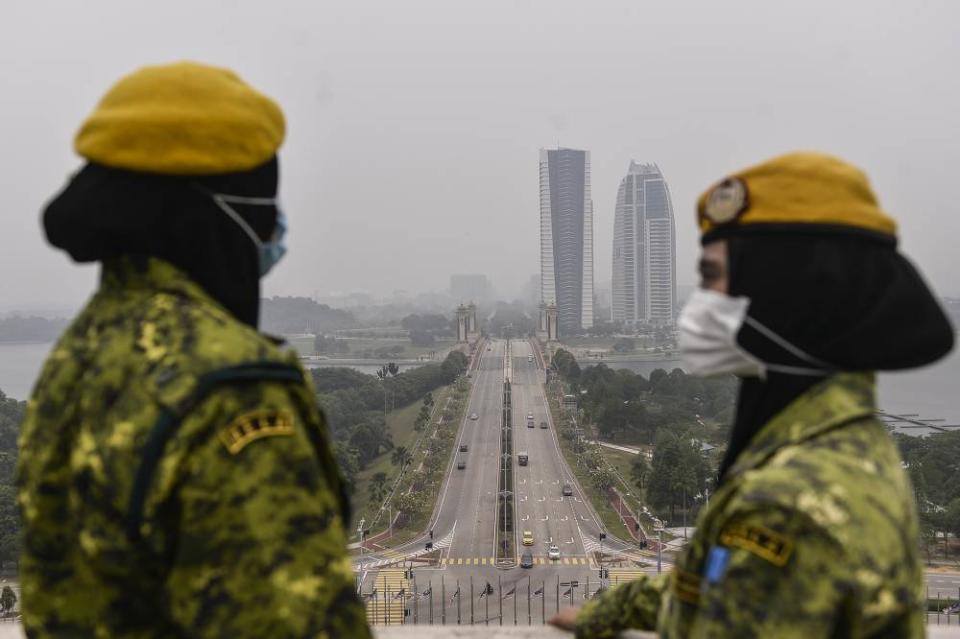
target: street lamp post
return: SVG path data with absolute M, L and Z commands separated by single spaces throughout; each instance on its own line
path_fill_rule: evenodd
M 666 522 L 657 518 L 655 521 L 655 528 L 658 533 L 657 565 L 657 573 L 661 575 L 662 569 L 662 533 Z

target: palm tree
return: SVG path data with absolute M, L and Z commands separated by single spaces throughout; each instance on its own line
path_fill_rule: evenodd
M 401 473 L 402 473 L 404 469 L 412 460 L 412 454 L 403 446 L 398 446 L 393 451 L 391 457 L 391 462 L 394 466 L 398 466 Z
M 385 497 L 388 491 L 388 475 L 384 472 L 381 471 L 374 474 L 371 479 L 368 489 L 371 502 L 379 505 Z

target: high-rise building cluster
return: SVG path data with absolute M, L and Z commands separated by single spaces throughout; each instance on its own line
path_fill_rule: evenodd
M 675 231 L 673 211 L 668 186 L 659 168 L 654 164 L 638 164 L 631 161 L 627 174 L 621 181 L 618 191 L 614 221 L 612 285 L 612 320 L 628 326 L 672 323 L 676 313 Z
M 590 153 L 584 150 L 559 148 L 540 150 L 540 234 L 542 327 L 546 326 L 546 312 L 555 315 L 559 334 L 569 334 L 594 327 L 593 205 L 591 196 Z M 669 324 L 674 321 L 677 311 L 674 216 L 668 185 L 656 164 L 641 164 L 631 161 L 627 174 L 620 183 L 615 212 L 612 271 L 612 320 L 631 327 Z

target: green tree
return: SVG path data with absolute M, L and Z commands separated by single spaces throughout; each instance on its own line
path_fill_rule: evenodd
M 634 457 L 631 467 L 631 476 L 635 485 L 639 488 L 641 492 L 645 491 L 647 483 L 651 475 L 651 467 L 646 455 L 641 453 Z
M 0 593 L 0 610 L 4 613 L 8 613 L 12 612 L 17 601 L 17 597 L 12 588 L 8 585 L 5 585 Z
M 960 537 L 960 496 L 949 503 L 944 514 L 944 528 L 956 536 Z
M 564 349 L 558 349 L 554 354 L 551 363 L 551 367 L 568 382 L 577 382 L 581 375 L 581 370 L 573 355 Z
M 377 505 L 381 504 L 389 491 L 388 481 L 389 482 L 388 475 L 382 471 L 377 471 L 371 478 L 368 488 L 369 497 L 371 502 Z
M 662 513 L 669 509 L 669 519 L 675 522 L 677 505 L 689 509 L 696 495 L 703 492 L 709 472 L 709 465 L 699 452 L 699 447 L 684 434 L 676 434 L 661 430 L 656 439 L 652 463 L 651 475 L 647 489 L 647 497 L 653 507 Z
M 402 473 L 405 467 L 412 462 L 412 454 L 403 446 L 399 446 L 393 449 L 391 457 L 391 463 L 395 466 L 399 467 L 400 472 Z
M 402 519 L 407 522 L 423 508 L 425 501 L 417 491 L 411 490 L 405 490 L 395 498 L 394 508 L 400 511 L 403 515 Z

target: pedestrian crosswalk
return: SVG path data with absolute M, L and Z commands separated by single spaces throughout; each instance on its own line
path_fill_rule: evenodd
M 409 583 L 405 576 L 406 571 L 399 569 L 384 569 L 378 573 L 374 582 L 374 590 L 366 600 L 367 617 L 372 623 L 386 625 L 397 625 L 403 623 L 406 597 L 409 591 Z
M 479 566 L 488 565 L 492 566 L 496 564 L 495 558 L 491 557 L 450 557 L 442 560 L 440 565 L 449 566 Z M 564 557 L 554 560 L 549 559 L 546 557 L 534 557 L 533 560 L 535 565 L 589 565 L 589 560 L 585 557 Z
M 416 558 L 449 548 L 452 544 L 456 528 L 456 521 L 450 532 L 441 539 L 434 541 L 431 548 L 427 548 L 425 544 L 407 552 L 399 552 L 392 549 L 388 549 L 368 558 L 362 557 L 355 559 L 354 570 L 360 572 L 385 567 L 407 560 Z
M 609 568 L 608 573 L 608 583 L 612 586 L 637 579 L 646 573 L 640 569 L 634 568 Z

